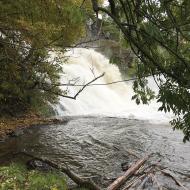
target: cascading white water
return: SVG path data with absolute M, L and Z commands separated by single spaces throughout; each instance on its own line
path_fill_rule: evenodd
M 76 100 L 69 99 L 61 97 L 60 99 L 60 103 L 57 107 L 58 114 L 61 116 L 66 115 L 103 115 L 121 117 L 127 117 L 141 119 L 145 119 L 153 121 L 166 122 L 168 121 L 169 116 L 163 113 L 157 111 L 158 107 L 157 103 L 153 102 L 149 105 L 137 105 L 131 98 L 133 94 L 132 83 L 128 82 L 126 83 L 119 83 L 110 85 L 96 86 L 89 86 L 82 91 L 79 95 Z M 121 75 L 117 66 L 110 64 L 108 59 L 99 53 L 91 49 L 78 48 L 69 51 L 65 54 L 70 57 L 67 62 L 63 64 L 63 68 L 64 72 L 61 76 L 61 83 L 66 83 L 71 80 L 78 79 L 76 84 L 84 84 L 92 80 L 96 77 L 100 75 L 105 72 L 105 76 L 99 79 L 91 84 L 102 84 L 122 80 Z M 74 96 L 78 91 L 82 87 L 68 87 L 68 96 Z M 154 82 L 150 78 L 149 83 L 152 88 L 156 89 Z M 66 87 L 61 87 L 64 89 Z

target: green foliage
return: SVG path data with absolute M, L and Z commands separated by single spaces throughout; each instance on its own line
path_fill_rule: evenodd
M 0 24 L 4 31 L 7 29 L 12 30 L 12 29 L 22 33 L 24 39 L 25 41 L 35 43 L 36 46 L 47 46 L 48 43 L 55 44 L 64 45 L 64 47 L 72 42 L 78 38 L 83 29 L 83 14 L 79 8 L 78 8 L 74 2 L 62 0 L 57 1 L 55 0 L 47 0 L 43 1 L 35 0 L 32 1 L 28 0 L 20 0 L 16 1 L 8 0 L 0 0 Z
M 60 0 L 46 0 L 42 1 L 36 0 L 20 0 L 16 1 L 8 0 L 0 0 L 0 115 L 14 115 L 33 109 L 47 111 L 47 105 L 56 103 L 58 99 L 58 94 L 64 94 L 57 85 L 53 85 L 59 83 L 59 72 L 62 71 L 59 59 L 55 60 L 51 60 L 48 53 L 50 48 L 62 47 L 64 53 L 64 48 L 70 45 L 83 35 L 84 29 L 84 15 L 76 1 Z
M 190 0 L 174 0 L 168 1 L 164 0 L 152 1 L 143 0 L 139 1 L 131 0 L 119 0 L 109 0 L 110 3 L 108 7 L 104 8 L 97 4 L 97 0 L 92 0 L 94 3 L 94 10 L 103 12 L 110 16 L 119 29 L 122 31 L 125 39 L 135 54 L 137 59 L 137 68 L 136 72 L 138 78 L 134 84 L 134 89 L 136 93 L 133 97 L 137 103 L 147 103 L 151 98 L 156 97 L 157 101 L 161 103 L 160 111 L 170 112 L 171 111 L 175 114 L 176 118 L 171 123 L 175 129 L 181 129 L 184 134 L 184 141 L 190 140 L 190 56 L 189 52 L 190 48 Z M 151 75 L 154 77 L 159 89 L 158 95 L 154 96 L 152 91 L 147 86 L 146 78 Z
M 135 93 L 136 94 L 132 96 L 132 100 L 136 99 L 135 100 L 137 104 L 141 104 L 140 103 L 146 104 L 155 97 L 155 95 L 154 91 L 153 91 L 147 86 L 148 82 L 147 79 L 143 78 L 140 78 L 134 82 L 133 87 Z
M 47 101 L 52 103 L 56 103 L 57 97 L 55 93 L 61 92 L 57 87 L 51 87 L 49 82 L 54 83 L 59 80 L 59 73 L 61 69 L 58 63 L 48 62 L 46 57 L 47 51 L 45 50 L 36 50 L 30 53 L 26 56 L 24 56 L 20 53 L 23 49 L 18 48 L 14 47 L 10 44 L 6 44 L 6 45 L 2 43 L 0 56 L 2 58 L 0 61 L 0 82 L 0 103 L 1 107 L 0 110 L 0 114 L 8 113 L 12 113 L 21 111 L 25 111 L 26 109 L 30 108 L 34 105 L 38 104 L 39 107 L 44 105 Z M 43 90 L 44 88 L 48 89 L 51 88 L 52 94 L 49 94 L 48 91 Z M 6 38 L 2 40 L 5 42 Z
M 120 63 L 121 59 L 120 61 L 119 57 L 112 56 L 109 61 L 110 61 L 111 64 L 116 64 L 116 65 Z
M 28 171 L 23 165 L 13 164 L 9 165 L 11 166 L 1 167 L 0 168 L 0 189 L 3 190 L 53 190 L 66 190 L 66 183 L 64 177 L 56 173 L 44 173 L 37 171 Z

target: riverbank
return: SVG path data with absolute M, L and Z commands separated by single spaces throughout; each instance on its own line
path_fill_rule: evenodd
M 6 139 L 8 137 L 13 136 L 17 136 L 21 133 L 23 133 L 23 130 L 26 128 L 38 125 L 58 124 L 66 122 L 66 120 L 64 119 L 48 118 L 42 117 L 36 114 L 28 114 L 21 117 L 12 117 L 6 118 L 8 117 L 2 118 L 0 118 L 0 140 Z
M 1 166 L 0 169 L 0 189 L 4 190 L 11 189 L 38 190 L 44 189 L 45 190 L 66 190 L 70 189 L 75 190 L 88 190 L 85 188 L 81 188 L 75 187 L 77 188 L 72 188 L 68 187 L 67 180 L 65 176 L 65 175 L 58 171 L 50 171 L 46 172 L 38 170 L 28 170 L 26 166 L 19 163 L 12 163 L 8 166 Z

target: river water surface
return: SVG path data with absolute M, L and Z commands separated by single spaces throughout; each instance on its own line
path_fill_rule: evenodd
M 186 174 L 190 174 L 190 143 L 184 144 L 182 141 L 183 135 L 177 131 L 173 132 L 170 126 L 166 125 L 152 124 L 146 121 L 132 119 L 107 117 L 82 117 L 74 117 L 68 118 L 68 123 L 61 125 L 57 125 L 34 127 L 26 130 L 24 135 L 14 138 L 9 139 L 8 141 L 0 145 L 1 155 L 13 151 L 25 151 L 34 155 L 47 158 L 60 164 L 67 163 L 74 171 L 83 176 L 93 176 L 98 183 L 105 185 L 109 183 L 109 179 L 115 178 L 123 173 L 121 164 L 127 162 L 134 162 L 135 158 L 128 153 L 132 152 L 141 157 L 147 154 L 154 153 L 151 160 L 152 163 L 156 162 L 161 159 L 160 165 L 168 167 L 173 171 L 177 171 Z M 183 182 L 188 185 L 190 181 L 186 180 Z M 168 182 L 164 185 L 168 185 Z

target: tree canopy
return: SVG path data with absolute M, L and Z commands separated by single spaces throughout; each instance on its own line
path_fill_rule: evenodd
M 8 114 L 9 115 L 13 115 L 16 113 L 23 112 L 29 109 L 46 105 L 49 103 L 55 103 L 58 99 L 57 94 L 65 94 L 56 86 L 51 85 L 59 81 L 59 73 L 62 69 L 58 61 L 52 60 L 50 61 L 48 52 L 50 48 L 61 47 L 64 51 L 64 48 L 72 44 L 82 36 L 84 32 L 84 28 L 85 24 L 84 19 L 84 14 L 78 5 L 83 1 L 58 0 L 45 0 L 41 1 L 37 0 L 20 0 L 16 1 L 8 0 L 0 0 L 0 106 L 0 115 Z
M 162 104 L 158 110 L 168 112 L 172 111 L 176 117 L 171 122 L 175 130 L 176 129 L 181 129 L 184 134 L 184 141 L 190 140 L 190 52 L 190 0 L 112 0 L 108 0 L 108 6 L 104 7 L 98 4 L 97 0 L 91 0 L 92 2 L 94 11 L 98 14 L 99 12 L 107 14 L 122 32 L 126 41 L 130 46 L 137 58 L 136 63 L 137 63 L 136 72 L 138 77 L 134 84 L 134 90 L 136 94 L 133 97 L 139 105 L 140 101 L 145 104 L 154 97 Z M 159 89 L 158 95 L 154 95 L 154 92 L 147 86 L 147 76 L 152 75 Z

